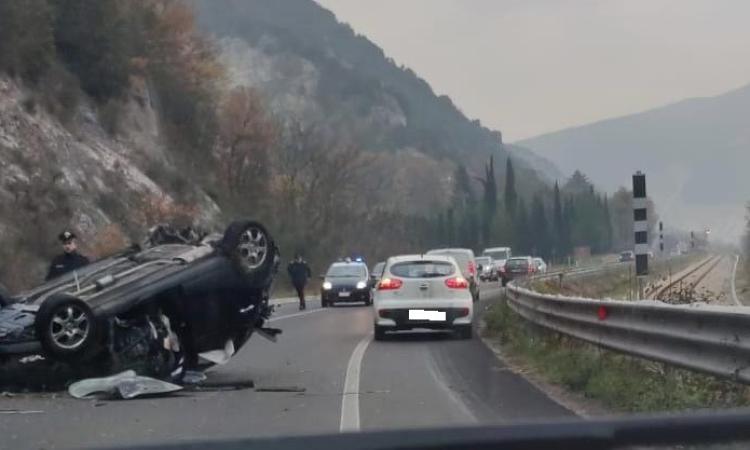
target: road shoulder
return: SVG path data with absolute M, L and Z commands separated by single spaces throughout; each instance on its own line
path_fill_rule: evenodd
M 547 382 L 538 372 L 523 362 L 521 358 L 511 356 L 504 352 L 501 345 L 497 339 L 487 336 L 485 320 L 481 320 L 478 333 L 483 343 L 490 349 L 497 359 L 503 363 L 511 372 L 523 378 L 533 386 L 563 408 L 569 410 L 581 418 L 590 419 L 617 415 L 605 407 L 602 403 L 566 389 L 561 386 Z

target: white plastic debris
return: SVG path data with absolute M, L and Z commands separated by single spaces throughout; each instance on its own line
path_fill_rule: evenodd
M 199 384 L 206 380 L 207 376 L 202 372 L 200 371 L 186 370 L 183 375 L 182 380 L 183 384 L 195 385 Z
M 22 364 L 26 364 L 31 363 L 36 361 L 40 361 L 46 359 L 41 355 L 36 354 L 38 355 L 33 355 L 25 356 L 18 361 Z
M 223 349 L 212 350 L 207 352 L 199 353 L 200 357 L 210 362 L 218 365 L 222 365 L 227 363 L 235 353 L 235 348 L 232 340 L 228 339 Z
M 126 399 L 131 399 L 143 395 L 152 395 L 169 393 L 178 391 L 183 389 L 182 387 L 174 384 L 148 377 L 137 375 L 134 370 L 129 370 L 109 377 L 99 378 L 94 378 L 81 380 L 70 385 L 68 389 L 69 394 L 76 398 L 83 399 L 94 398 L 96 394 L 102 394 L 112 397 Z

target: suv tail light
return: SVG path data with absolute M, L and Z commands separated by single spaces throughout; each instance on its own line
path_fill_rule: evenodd
M 446 280 L 445 283 L 448 288 L 455 289 L 468 289 L 469 285 L 468 281 L 462 277 L 454 277 Z
M 401 288 L 403 284 L 402 280 L 395 278 L 383 278 L 378 285 L 378 290 L 382 291 L 385 290 L 397 290 Z

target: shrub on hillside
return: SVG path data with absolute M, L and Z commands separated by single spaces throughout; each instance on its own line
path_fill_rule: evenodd
M 79 79 L 83 90 L 98 101 L 122 95 L 129 86 L 130 68 L 130 60 L 133 56 L 132 38 L 123 6 L 117 0 L 51 0 L 55 10 L 55 19 L 54 36 L 58 55 L 66 65 Z
M 52 22 L 52 12 L 46 0 L 26 0 L 22 1 L 0 1 L 0 69 L 13 75 L 17 75 L 27 80 L 34 82 L 38 80 L 51 64 L 54 58 L 54 44 Z

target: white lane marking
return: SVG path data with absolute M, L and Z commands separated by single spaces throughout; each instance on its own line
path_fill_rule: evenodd
M 284 319 L 298 317 L 307 315 L 323 311 L 326 311 L 326 309 L 321 308 L 319 309 L 315 309 L 313 310 L 296 313 L 270 318 L 268 321 L 269 323 L 272 322 Z
M 361 366 L 364 354 L 370 342 L 372 341 L 373 335 L 371 334 L 361 340 L 355 348 L 349 360 L 346 372 L 342 396 L 340 427 L 340 432 L 350 432 L 359 431 L 360 425 L 359 390 Z
M 735 254 L 736 258 L 731 277 L 730 287 L 732 299 L 737 306 L 743 306 L 739 300 L 737 296 L 736 289 L 736 274 L 740 256 Z

